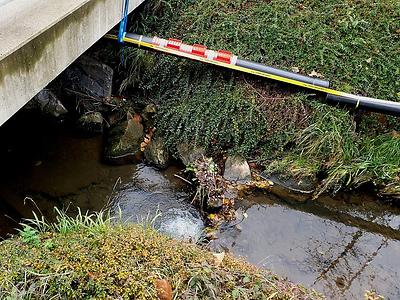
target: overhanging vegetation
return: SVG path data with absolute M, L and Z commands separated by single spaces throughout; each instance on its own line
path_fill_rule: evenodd
M 296 176 L 319 174 L 322 178 L 320 190 L 373 181 L 378 187 L 391 186 L 392 191 L 398 190 L 400 153 L 397 148 L 400 125 L 397 118 L 354 112 L 327 106 L 304 92 L 253 77 L 136 49 L 129 49 L 125 63 L 126 71 L 121 87 L 142 99 L 160 104 L 161 110 L 158 121 L 159 134 L 165 136 L 171 148 L 182 142 L 198 143 L 213 152 L 230 151 L 254 158 L 265 165 L 270 172 L 289 170 Z M 400 59 L 398 51 L 400 44 L 398 23 L 400 4 L 394 1 L 346 1 L 282 1 L 262 2 L 241 0 L 231 1 L 154 1 L 148 3 L 141 14 L 136 16 L 131 31 L 145 34 L 179 38 L 188 43 L 201 43 L 211 48 L 229 50 L 247 59 L 330 80 L 335 88 L 349 92 L 400 101 L 400 84 L 398 78 Z M 383 153 L 381 147 L 392 150 Z

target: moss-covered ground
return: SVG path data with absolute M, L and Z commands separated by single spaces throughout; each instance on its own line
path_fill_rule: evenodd
M 399 194 L 400 155 L 399 122 L 398 118 L 371 113 L 327 106 L 323 100 L 311 92 L 226 70 L 138 49 L 127 49 L 125 55 L 124 66 L 120 67 L 121 88 L 127 96 L 143 101 L 158 103 L 160 110 L 157 126 L 158 133 L 165 137 L 171 149 L 183 141 L 204 145 L 211 153 L 236 152 L 256 160 L 270 172 L 285 170 L 295 176 L 310 175 L 319 179 L 321 190 L 372 182 L 386 194 Z M 313 0 L 281 0 L 265 1 L 243 0 L 216 1 L 204 0 L 151 0 L 132 18 L 130 31 L 144 34 L 178 38 L 188 43 L 201 43 L 212 49 L 227 49 L 243 58 L 306 74 L 313 74 L 330 81 L 333 87 L 345 91 L 395 101 L 400 101 L 400 2 L 391 0 L 366 1 L 338 0 L 321 1 Z
M 19 235 L 0 243 L 0 299 L 158 299 L 166 300 L 177 299 L 322 299 L 321 295 L 290 283 L 267 272 L 258 269 L 229 255 L 217 258 L 211 253 L 195 245 L 171 239 L 156 232 L 150 226 L 138 225 L 127 225 L 112 222 L 108 219 L 104 219 L 102 214 L 92 215 L 79 214 L 75 219 L 60 213 L 55 224 L 47 224 L 38 219 L 31 224 L 26 224 Z M 159 280 L 163 280 L 164 284 L 160 287 Z

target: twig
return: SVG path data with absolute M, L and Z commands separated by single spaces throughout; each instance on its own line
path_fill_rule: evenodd
M 176 174 L 173 175 L 178 178 L 191 185 L 193 185 L 193 183 L 186 179 Z

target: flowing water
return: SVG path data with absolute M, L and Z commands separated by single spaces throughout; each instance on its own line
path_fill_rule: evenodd
M 378 201 L 371 196 L 353 193 L 343 194 L 336 198 L 322 197 L 316 201 L 299 203 L 277 198 L 269 194 L 252 194 L 238 204 L 243 216 L 233 223 L 223 226 L 218 235 L 218 239 L 211 242 L 210 247 L 230 251 L 261 267 L 270 269 L 274 272 L 293 281 L 316 289 L 326 294 L 329 299 L 363 299 L 364 290 L 375 289 L 387 299 L 400 299 L 400 209 Z M 84 210 L 97 211 L 107 206 L 126 220 L 149 222 L 160 213 L 153 223 L 155 227 L 178 238 L 197 239 L 203 227 L 203 221 L 195 209 L 190 205 L 185 183 L 173 176 L 181 169 L 175 166 L 161 172 L 143 164 L 119 166 L 109 166 L 101 163 L 102 137 L 82 138 L 62 125 L 53 124 L 47 121 L 20 114 L 0 129 L 0 237 L 13 232 L 22 218 L 31 217 L 31 211 L 39 209 L 50 220 L 54 215 L 53 207 L 68 208 L 72 214 L 77 206 Z

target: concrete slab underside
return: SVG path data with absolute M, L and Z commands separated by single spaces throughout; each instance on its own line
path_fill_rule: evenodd
M 6 121 L 67 67 L 120 21 L 122 0 L 22 0 L 0 0 L 0 125 Z M 132 11 L 145 0 L 130 0 L 130 11 Z

